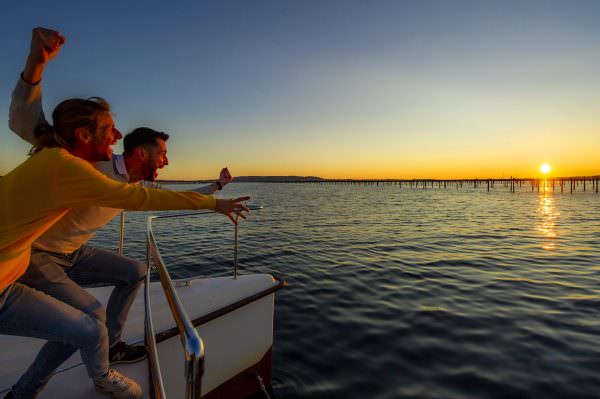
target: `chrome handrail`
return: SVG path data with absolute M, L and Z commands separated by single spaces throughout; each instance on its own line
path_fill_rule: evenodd
M 151 313 L 150 292 L 150 281 L 151 259 L 150 251 L 148 246 L 147 251 L 147 273 L 145 279 L 144 295 L 145 307 L 145 313 L 144 334 L 145 344 L 148 349 L 149 362 L 150 384 L 153 390 L 153 399 L 166 399 L 163 381 L 161 373 L 157 350 L 156 337 Z
M 201 395 L 201 379 L 203 374 L 204 362 L 204 345 L 193 325 L 182 303 L 177 294 L 164 262 L 157 247 L 152 228 L 152 220 L 158 217 L 154 216 L 147 217 L 147 239 L 148 259 L 153 258 L 155 267 L 158 273 L 164 293 L 179 331 L 185 355 L 185 359 L 186 399 L 199 399 Z
M 211 214 L 215 212 L 209 211 L 196 212 L 151 216 L 147 218 L 147 262 L 148 268 L 145 291 L 146 301 L 146 335 L 151 335 L 152 338 L 147 338 L 147 342 L 150 352 L 150 364 L 153 381 L 154 392 L 157 399 L 166 399 L 158 361 L 154 331 L 150 309 L 149 293 L 151 260 L 154 259 L 154 264 L 159 276 L 163 290 L 179 331 L 185 356 L 186 399 L 199 399 L 201 395 L 201 381 L 204 370 L 204 360 L 205 356 L 204 345 L 175 290 L 174 286 L 158 248 L 152 229 L 152 221 L 156 219 L 171 218 Z M 234 278 L 237 278 L 237 247 L 238 225 L 236 222 L 235 227 L 234 252 Z M 248 209 L 255 210 L 262 209 L 262 206 L 250 205 Z
M 238 272 L 238 240 L 239 222 L 234 225 L 233 257 L 233 278 L 237 280 Z M 176 213 L 172 213 L 164 215 L 158 215 L 152 217 L 155 219 L 166 219 L 193 216 L 197 216 L 211 214 L 216 213 L 212 211 L 193 211 L 195 212 Z M 247 208 L 252 211 L 259 210 L 263 209 L 263 205 L 253 204 L 248 204 Z M 236 222 L 238 218 L 236 215 Z

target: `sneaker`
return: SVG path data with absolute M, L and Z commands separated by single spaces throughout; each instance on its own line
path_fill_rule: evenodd
M 119 342 L 109 349 L 109 361 L 111 365 L 120 364 L 135 363 L 147 358 L 147 349 L 143 346 L 136 346 L 127 344 L 123 341 L 119 341 Z
M 113 369 L 109 369 L 108 373 L 104 376 L 94 380 L 95 389 L 99 392 L 109 394 L 114 398 L 121 399 L 139 399 L 142 395 L 142 389 L 138 383 L 126 377 Z

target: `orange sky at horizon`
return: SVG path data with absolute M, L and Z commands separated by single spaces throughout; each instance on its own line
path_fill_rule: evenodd
M 434 166 L 424 167 L 383 168 L 379 169 L 358 166 L 345 168 L 341 171 L 334 168 L 320 167 L 291 167 L 274 170 L 271 165 L 245 167 L 237 163 L 227 165 L 234 176 L 313 176 L 328 179 L 428 179 L 474 179 L 497 178 L 525 178 L 591 176 L 600 176 L 600 168 L 591 165 L 587 167 L 583 166 L 569 167 L 554 163 L 550 160 L 542 159 L 520 168 L 503 168 L 488 164 L 477 168 L 472 168 L 465 166 L 448 166 L 444 168 L 438 168 Z M 167 168 L 159 171 L 159 179 L 174 180 L 193 180 L 210 179 L 217 175 L 218 167 L 211 167 L 216 172 L 212 175 L 204 171 L 188 169 L 183 171 L 174 166 L 176 162 L 171 162 Z M 553 168 L 549 173 L 545 174 L 541 172 L 540 168 L 543 163 L 548 163 Z

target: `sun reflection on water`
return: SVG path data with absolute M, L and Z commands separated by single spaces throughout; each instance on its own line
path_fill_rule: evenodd
M 558 236 L 556 229 L 556 221 L 560 214 L 556 208 L 553 194 L 549 189 L 549 181 L 544 181 L 544 190 L 540 190 L 537 213 L 541 216 L 537 230 L 541 232 L 545 237 L 546 239 L 542 247 L 547 250 L 552 250 L 556 248 L 556 239 Z

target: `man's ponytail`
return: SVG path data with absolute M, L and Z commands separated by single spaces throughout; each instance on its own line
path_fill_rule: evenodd
M 69 145 L 57 135 L 55 130 L 53 126 L 46 122 L 44 122 L 36 126 L 34 133 L 34 144 L 29 153 L 30 155 L 39 152 L 41 149 L 46 148 L 61 147 L 69 149 Z

